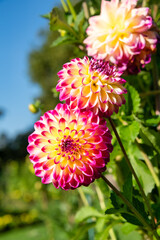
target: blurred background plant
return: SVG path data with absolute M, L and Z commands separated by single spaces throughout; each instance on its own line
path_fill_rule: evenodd
M 26 152 L 27 138 L 32 129 L 28 133 L 20 134 L 14 138 L 10 139 L 5 134 L 0 134 L 0 238 L 3 240 L 17 239 L 62 240 L 73 239 L 80 240 L 92 239 L 99 240 L 132 240 L 153 239 L 153 236 L 147 236 L 147 231 L 142 231 L 140 224 L 132 215 L 128 215 L 119 209 L 124 205 L 104 183 L 101 178 L 87 188 L 82 187 L 73 191 L 64 191 L 59 189 L 55 189 L 52 184 L 46 185 L 41 184 L 40 179 L 35 176 L 33 169 Z M 160 49 L 158 45 L 156 53 L 152 56 L 152 60 L 138 75 L 124 76 L 127 81 L 126 86 L 128 93 L 125 97 L 126 99 L 126 104 L 120 108 L 119 113 L 112 116 L 113 119 L 123 143 L 139 178 L 146 194 L 149 198 L 155 215 L 155 221 L 158 225 L 160 221 L 160 183 L 159 179 L 160 139 L 159 131 L 160 117 L 156 110 L 156 102 L 160 92 L 159 87 L 159 81 L 155 87 L 154 79 L 160 77 Z M 43 44 L 37 49 L 31 51 L 29 55 L 29 71 L 32 81 L 38 84 L 41 89 L 41 95 L 29 106 L 29 110 L 34 113 L 39 111 L 39 114 L 54 108 L 59 101 L 57 92 L 54 90 L 58 80 L 57 73 L 65 62 L 69 62 L 73 58 L 86 56 L 85 48 L 83 41 L 86 36 L 85 31 L 88 25 L 88 18 L 93 15 L 99 14 L 100 8 L 100 0 L 73 1 L 73 5 L 69 0 L 61 0 L 61 7 L 55 8 L 50 13 L 42 16 L 49 20 L 51 32 L 45 29 L 40 31 L 40 38 L 43 38 Z M 134 198 L 136 208 L 148 221 L 147 210 L 142 203 L 136 182 L 130 177 L 130 173 L 115 137 L 113 137 L 114 152 L 111 155 L 111 159 L 108 165 L 106 173 L 111 182 L 117 186 L 120 190 L 126 192 L 126 198 Z M 143 4 L 149 6 L 158 28 L 160 27 L 160 4 L 158 0 L 149 0 L 147 1 L 139 1 L 139 5 Z M 132 188 L 132 196 L 127 196 L 131 191 Z

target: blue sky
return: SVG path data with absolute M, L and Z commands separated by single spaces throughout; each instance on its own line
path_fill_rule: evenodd
M 25 1 L 21 0 L 0 0 L 0 109 L 4 109 L 4 115 L 0 119 L 0 134 L 5 132 L 8 136 L 13 137 L 30 129 L 37 117 L 29 112 L 28 108 L 28 104 L 32 102 L 35 97 L 39 95 L 40 90 L 39 87 L 31 82 L 28 72 L 28 54 L 35 48 L 41 44 L 38 34 L 39 30 L 43 28 L 48 28 L 48 22 L 39 16 L 51 11 L 53 7 L 59 5 L 61 0 L 29 0 Z

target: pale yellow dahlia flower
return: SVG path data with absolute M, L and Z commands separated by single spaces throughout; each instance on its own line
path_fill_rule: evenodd
M 149 62 L 151 53 L 155 50 L 157 41 L 157 32 L 154 30 L 151 16 L 149 16 L 149 8 L 143 7 L 136 8 L 137 0 L 114 0 L 108 1 L 102 0 L 101 6 L 101 10 L 100 15 L 91 17 L 89 20 L 89 26 L 87 32 L 88 37 L 83 41 L 87 46 L 88 55 L 93 57 L 97 59 L 102 59 L 106 61 L 109 61 L 118 66 L 122 70 L 126 70 L 128 64 L 133 63 L 133 62 L 137 64 L 137 69 Z M 143 51 L 143 54 L 140 53 Z

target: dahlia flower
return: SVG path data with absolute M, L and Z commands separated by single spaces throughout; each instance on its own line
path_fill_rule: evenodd
M 81 112 L 78 108 L 76 111 L 70 109 L 70 107 L 66 104 L 58 104 L 55 109 L 47 112 L 34 124 L 35 131 L 28 137 L 29 144 L 27 149 L 30 155 L 29 157 L 34 167 L 36 175 L 42 178 L 42 183 L 47 184 L 52 182 L 56 189 L 60 187 L 65 190 L 74 189 L 82 185 L 87 186 L 97 178 L 99 178 L 101 173 L 106 169 L 106 164 L 109 160 L 109 155 L 112 150 L 111 139 L 112 138 L 109 130 L 106 126 L 106 121 L 95 115 L 90 111 Z
M 155 50 L 157 41 L 157 33 L 154 28 L 151 16 L 149 16 L 149 8 L 143 7 L 135 8 L 138 0 L 114 0 L 108 1 L 102 0 L 101 6 L 101 10 L 100 15 L 91 17 L 89 20 L 89 26 L 87 30 L 88 37 L 83 41 L 86 45 L 89 56 L 93 56 L 97 59 L 104 59 L 105 61 L 109 61 L 118 66 L 120 70 L 126 70 L 127 64 L 133 61 L 134 56 L 140 56 L 135 60 L 140 62 L 137 65 L 138 68 L 146 64 L 150 58 L 151 53 Z M 140 55 L 142 51 L 146 51 L 146 56 L 144 59 L 144 54 Z
M 71 109 L 75 109 L 77 107 L 80 109 L 88 109 L 92 110 L 96 114 L 101 114 L 104 116 L 110 116 L 114 112 L 118 112 L 119 106 L 125 103 L 125 99 L 123 95 L 127 90 L 121 85 L 126 82 L 124 79 L 120 78 L 122 72 L 117 71 L 115 66 L 110 66 L 108 62 L 103 62 L 103 60 L 97 60 L 93 59 L 89 60 L 87 56 L 82 59 L 78 58 L 74 59 L 70 62 L 63 65 L 63 69 L 58 73 L 59 81 L 56 87 L 57 91 L 60 91 L 60 101 L 66 100 L 67 104 L 71 104 Z

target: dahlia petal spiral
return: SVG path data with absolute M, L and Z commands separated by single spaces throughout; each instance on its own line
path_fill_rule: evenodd
M 86 31 L 88 36 L 84 41 L 88 52 L 88 56 L 92 56 L 97 59 L 104 59 L 105 61 L 109 61 L 118 66 L 120 70 L 125 70 L 130 67 L 130 63 L 135 61 L 131 59 L 136 56 L 136 62 L 138 70 L 148 62 L 149 57 L 154 50 L 155 52 L 157 41 L 158 35 L 153 22 L 151 16 L 149 16 L 149 8 L 143 7 L 136 8 L 137 0 L 114 0 L 108 1 L 102 0 L 101 7 L 101 11 L 100 15 L 91 17 L 89 20 L 89 26 Z M 146 61 L 141 51 L 145 51 L 148 56 Z
M 67 104 L 70 104 L 72 109 L 78 108 L 84 110 L 90 109 L 96 114 L 100 114 L 104 116 L 110 116 L 113 112 L 117 113 L 120 106 L 125 103 L 125 99 L 123 94 L 127 92 L 123 85 L 126 81 L 120 77 L 122 72 L 116 70 L 114 66 L 109 65 L 109 63 L 102 60 L 89 59 L 87 56 L 82 59 L 78 58 L 72 60 L 64 65 L 62 70 L 58 74 L 59 78 L 60 78 L 56 87 L 57 91 L 60 91 L 60 101 L 66 100 Z
M 61 188 L 65 190 L 74 189 L 82 185 L 86 186 L 93 182 L 95 179 L 99 178 L 102 172 L 106 170 L 106 165 L 109 160 L 110 152 L 112 152 L 112 148 L 111 141 L 112 137 L 108 128 L 107 128 L 105 120 L 95 115 L 90 111 L 81 112 L 80 110 L 73 110 L 66 104 L 58 104 L 55 109 L 47 112 L 34 124 L 35 131 L 28 137 L 29 144 L 27 149 L 29 153 L 29 157 L 35 170 L 35 174 L 42 179 L 42 183 L 47 184 L 52 182 L 56 188 Z

